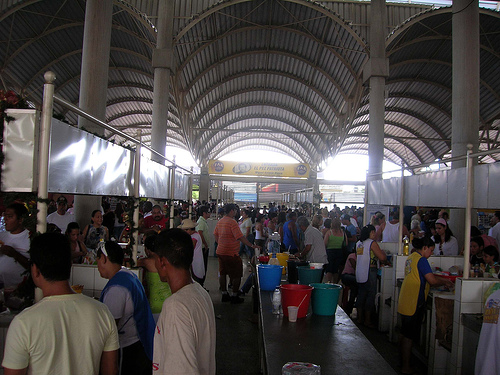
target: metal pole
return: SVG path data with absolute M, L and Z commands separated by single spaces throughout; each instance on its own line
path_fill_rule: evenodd
M 467 144 L 467 154 L 466 165 L 467 175 L 466 179 L 467 185 L 467 196 L 466 200 L 465 221 L 464 260 L 464 270 L 463 275 L 464 279 L 468 279 L 470 272 L 470 265 L 469 261 L 470 257 L 470 247 L 471 225 L 471 219 L 473 202 L 474 188 L 474 164 L 471 156 L 473 148 L 473 144 Z
M 139 142 L 136 146 L 135 152 L 134 165 L 134 203 L 135 207 L 133 216 L 134 226 L 137 226 L 133 232 L 133 236 L 134 242 L 132 248 L 132 258 L 134 267 L 137 267 L 137 256 L 139 237 L 139 230 L 138 226 L 139 222 L 139 209 L 140 187 L 140 172 L 141 150 L 141 130 L 137 130 L 137 137 Z
M 36 228 L 37 232 L 44 233 L 46 228 L 48 189 L 47 185 L 48 181 L 49 148 L 50 144 L 50 133 L 53 109 L 54 82 L 56 78 L 55 74 L 48 70 L 44 75 L 45 82 L 44 87 L 42 112 L 40 126 L 39 155 L 38 166 L 38 197 L 39 199 L 37 203 L 37 224 Z
M 404 207 L 404 165 L 402 165 L 401 172 L 400 194 L 399 216 L 399 239 L 398 254 L 402 256 L 403 250 L 402 236 L 403 232 L 403 223 L 404 215 L 403 211 Z
M 169 226 L 171 230 L 174 226 L 174 208 L 175 188 L 175 163 L 170 169 L 170 220 L 170 224 Z
M 364 205 L 363 220 L 363 226 L 365 226 L 369 224 L 368 219 L 368 207 L 367 209 L 368 203 L 368 182 L 369 184 L 368 175 L 368 170 L 366 174 L 365 187 Z
M 170 221 L 169 219 L 170 224 L 169 227 L 173 229 L 174 223 L 174 209 L 175 189 L 175 171 L 176 167 L 174 159 L 174 163 L 171 168 L 170 191 L 170 203 L 171 201 L 170 208 Z

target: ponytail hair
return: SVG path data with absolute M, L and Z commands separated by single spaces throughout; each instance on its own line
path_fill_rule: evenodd
M 370 237 L 370 233 L 373 231 L 375 231 L 375 227 L 372 225 L 365 225 L 361 230 L 360 237 L 360 241 L 362 241 L 362 242 L 366 240 Z

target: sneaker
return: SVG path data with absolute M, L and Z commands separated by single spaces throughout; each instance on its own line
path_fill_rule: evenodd
M 237 296 L 232 296 L 230 297 L 231 301 L 231 304 L 239 304 L 244 302 L 244 299 Z
M 228 302 L 232 301 L 231 298 L 231 296 L 227 293 L 223 293 L 222 296 L 222 302 Z

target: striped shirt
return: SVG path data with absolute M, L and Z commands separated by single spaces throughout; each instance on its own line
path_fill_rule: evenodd
M 218 243 L 217 247 L 216 254 L 221 255 L 229 255 L 231 256 L 238 255 L 240 246 L 240 242 L 239 240 L 243 235 L 236 220 L 228 216 L 224 216 L 221 220 L 219 220 L 214 231 L 214 235 Z

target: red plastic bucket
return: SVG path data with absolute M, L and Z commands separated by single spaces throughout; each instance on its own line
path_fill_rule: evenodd
M 299 306 L 297 318 L 304 318 L 307 314 L 312 293 L 313 287 L 308 285 L 292 284 L 285 284 L 280 287 L 281 291 L 282 303 L 282 308 L 284 316 L 288 317 L 288 306 Z

